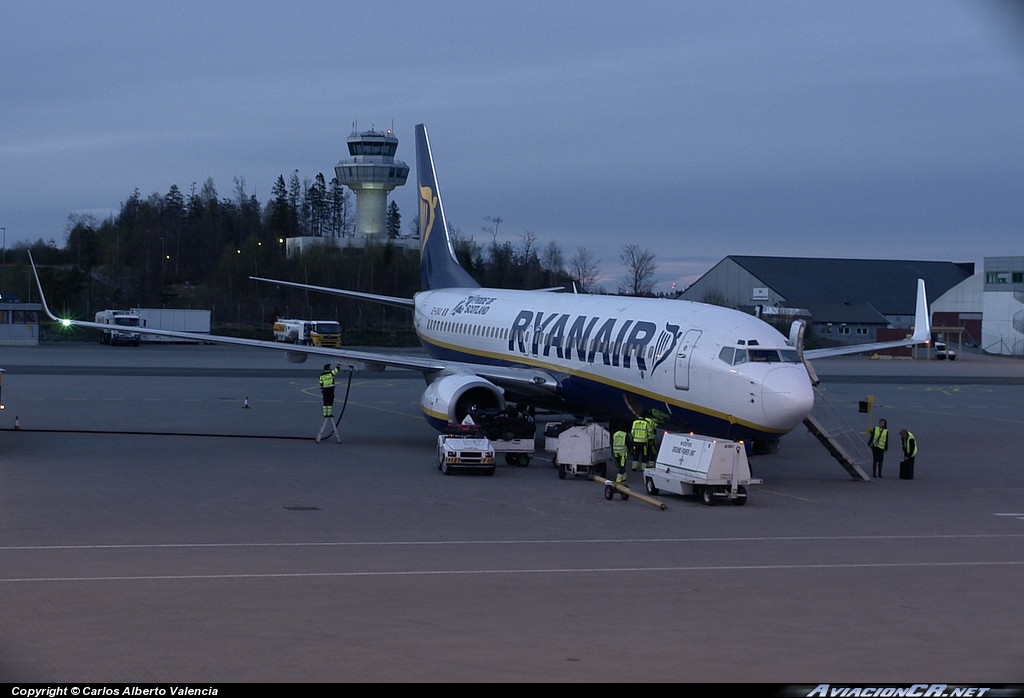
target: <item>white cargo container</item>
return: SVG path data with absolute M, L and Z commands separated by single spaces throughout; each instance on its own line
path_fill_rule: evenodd
M 167 308 L 134 308 L 130 311 L 140 317 L 140 326 L 145 328 L 202 334 L 211 334 L 211 311 L 207 310 Z M 181 338 L 142 334 L 141 338 L 143 342 L 158 342 L 185 343 L 189 341 Z
M 557 438 L 557 449 L 554 463 L 558 470 L 559 478 L 564 479 L 569 475 L 606 475 L 608 464 L 612 458 L 611 442 L 608 430 L 600 424 L 593 423 L 586 425 L 572 427 L 560 433 Z
M 731 500 L 734 504 L 741 505 L 746 503 L 748 485 L 761 484 L 761 479 L 752 479 L 744 443 L 691 434 L 680 434 L 665 432 L 658 452 L 655 467 L 643 470 L 643 477 L 648 494 L 655 495 L 662 491 L 685 495 L 696 494 L 707 504 L 715 504 L 718 498 Z

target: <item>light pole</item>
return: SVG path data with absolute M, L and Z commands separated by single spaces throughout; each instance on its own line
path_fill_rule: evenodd
M 0 267 L 0 298 L 2 298 L 2 294 L 4 290 L 4 286 L 6 262 L 6 227 L 0 227 L 2 231 L 2 267 Z

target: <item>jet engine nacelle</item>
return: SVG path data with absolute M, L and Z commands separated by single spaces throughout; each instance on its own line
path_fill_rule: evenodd
M 503 391 L 491 382 L 477 376 L 456 374 L 441 377 L 430 383 L 421 398 L 421 408 L 429 423 L 440 431 L 444 431 L 450 423 L 460 423 L 473 406 L 483 409 L 502 409 L 506 406 Z

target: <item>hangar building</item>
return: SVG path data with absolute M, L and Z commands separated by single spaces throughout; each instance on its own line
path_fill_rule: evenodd
M 683 299 L 705 302 L 757 312 L 763 316 L 774 314 L 808 317 L 812 333 L 835 343 L 859 343 L 892 339 L 883 332 L 889 328 L 909 328 L 913 325 L 918 277 L 924 279 L 930 302 L 974 276 L 974 264 L 932 261 L 807 258 L 732 255 L 723 259 L 681 294 Z

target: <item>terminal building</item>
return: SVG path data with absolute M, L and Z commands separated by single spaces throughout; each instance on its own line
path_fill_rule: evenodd
M 40 319 L 42 311 L 41 303 L 20 303 L 15 300 L 14 302 L 0 302 L 0 345 L 12 346 L 27 345 L 35 345 L 39 343 Z
M 988 353 L 1020 356 L 1024 356 L 1024 256 L 1011 257 L 985 257 L 983 276 L 976 284 L 982 288 L 982 327 L 981 348 Z

